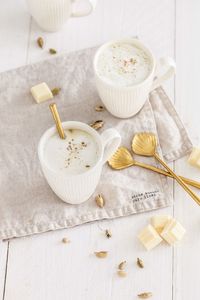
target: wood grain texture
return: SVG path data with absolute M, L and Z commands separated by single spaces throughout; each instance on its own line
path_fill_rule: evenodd
M 200 101 L 200 93 L 199 86 L 200 82 L 199 75 L 199 55 L 200 51 L 199 28 L 199 20 L 200 2 L 196 0 L 191 1 L 183 0 L 177 0 L 176 46 L 176 57 L 177 65 L 176 88 L 176 106 L 193 140 L 194 144 L 198 145 L 200 141 L 200 136 L 199 131 L 200 125 L 199 121 Z M 178 186 L 175 190 L 175 214 L 179 220 L 183 223 L 186 228 L 188 234 L 185 238 L 181 247 L 175 247 L 174 290 L 174 299 L 179 300 L 184 300 L 191 299 L 195 300 L 199 299 L 200 289 L 199 283 L 200 273 L 200 261 L 199 257 L 200 245 L 200 235 L 199 231 L 200 221 L 199 215 L 200 209 Z M 190 166 L 187 163 L 187 158 L 184 158 L 176 163 L 176 170 L 181 173 L 188 174 L 196 180 L 200 180 L 200 170 Z
M 2 242 L 1 240 L 0 245 L 0 299 L 3 299 L 5 291 L 5 287 L 7 271 L 7 264 L 9 252 L 8 251 L 8 242 Z
M 138 231 L 146 225 L 149 218 L 154 212 L 108 221 L 103 221 L 74 228 L 10 241 L 9 253 L 7 262 L 7 243 L 0 244 L 0 299 L 11 300 L 55 300 L 92 300 L 122 300 L 137 299 L 137 294 L 144 291 L 152 291 L 155 299 L 170 300 L 199 300 L 199 284 L 200 262 L 198 255 L 200 247 L 199 228 L 199 211 L 195 203 L 176 185 L 170 181 L 175 197 L 175 207 L 164 209 L 159 214 L 174 214 L 184 224 L 188 233 L 182 244 L 173 249 L 164 244 L 150 252 L 146 252 L 138 242 L 136 238 Z M 182 117 L 186 122 L 187 127 L 195 142 L 199 141 L 199 92 L 197 88 L 199 79 L 198 72 L 198 57 L 200 52 L 199 33 L 199 1 L 176 0 L 151 0 L 147 1 L 137 0 L 100 0 L 94 13 L 88 17 L 77 19 L 72 19 L 64 26 L 63 30 L 57 33 L 44 33 L 30 17 L 27 12 L 25 1 L 20 0 L 16 1 L 6 0 L 2 5 L 4 9 L 0 10 L 0 54 L 3 59 L 0 60 L 0 71 L 51 57 L 48 52 L 49 47 L 55 48 L 59 53 L 72 51 L 100 44 L 110 39 L 126 36 L 138 36 L 149 45 L 157 58 L 165 55 L 176 56 L 177 64 L 177 74 L 175 84 L 176 95 L 175 100 L 176 106 Z M 174 164 L 178 173 L 199 179 L 199 171 L 187 165 L 185 158 Z M 116 266 L 123 260 L 127 260 L 127 278 L 119 278 L 116 274 Z M 109 253 L 108 258 L 101 260 L 96 258 L 92 252 L 106 249 Z M 164 87 L 174 102 L 174 82 L 170 80 Z M 36 40 L 39 35 L 45 39 L 45 50 L 37 48 Z M 136 257 L 141 257 L 145 263 L 145 270 L 138 269 L 136 265 Z M 110 228 L 114 236 L 109 240 L 105 238 L 104 233 L 105 228 Z M 71 244 L 64 244 L 60 241 L 65 236 L 71 240 Z M 3 298 L 3 288 L 5 284 L 5 294 Z
M 138 293 L 144 290 L 152 290 L 156 296 L 162 299 L 171 299 L 172 266 L 171 261 L 172 249 L 163 244 L 154 251 L 147 253 L 137 240 L 136 236 L 139 230 L 147 224 L 147 220 L 153 213 L 143 214 L 132 217 L 89 224 L 75 228 L 22 239 L 13 240 L 10 245 L 9 266 L 7 276 L 5 299 L 36 299 L 40 300 L 45 299 L 100 299 L 134 299 Z M 117 265 L 123 260 L 127 260 L 127 278 L 121 278 L 117 276 Z M 94 256 L 94 251 L 103 251 L 108 251 L 108 257 L 104 259 L 99 259 Z M 145 263 L 145 268 L 142 270 L 136 266 L 136 257 L 142 257 Z M 106 227 L 112 231 L 113 235 L 111 239 L 107 239 L 104 234 Z M 64 244 L 60 241 L 65 236 L 71 240 L 71 244 Z M 170 214 L 170 208 L 162 211 Z
M 0 11 L 0 58 L 1 56 L 0 63 L 0 72 L 10 69 L 18 67 L 26 63 L 28 47 L 28 43 L 30 31 L 30 16 L 27 11 L 25 4 L 23 0 L 14 1 L 10 0 L 5 0 L 2 4 Z

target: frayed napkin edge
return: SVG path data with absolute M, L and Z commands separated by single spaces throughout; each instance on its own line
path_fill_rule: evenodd
M 153 199 L 138 203 L 117 208 L 111 210 L 103 208 L 94 212 L 90 214 L 78 216 L 71 219 L 63 219 L 55 222 L 51 222 L 51 224 L 30 225 L 26 226 L 22 229 L 17 229 L 10 228 L 0 230 L 0 239 L 4 241 L 14 238 L 22 237 L 26 237 L 32 235 L 56 230 L 63 229 L 71 228 L 79 225 L 96 221 L 99 221 L 107 219 L 111 219 L 128 216 L 133 214 L 147 212 L 170 206 L 172 205 L 173 201 L 170 196 L 169 199 Z
M 162 86 L 160 86 L 152 92 L 150 93 L 152 94 L 155 92 L 157 92 L 162 100 L 166 108 L 171 115 L 173 115 L 173 118 L 176 124 L 178 129 L 182 128 L 181 132 L 183 139 L 183 143 L 181 148 L 172 150 L 171 152 L 164 154 L 163 152 L 163 158 L 168 162 L 172 162 L 181 158 L 185 156 L 191 152 L 193 147 L 193 145 L 190 139 L 184 124 L 183 123 L 174 105 L 171 101 L 167 94 Z

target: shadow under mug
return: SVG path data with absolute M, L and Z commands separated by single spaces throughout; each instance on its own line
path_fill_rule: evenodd
M 94 139 L 98 145 L 99 153 L 96 163 L 94 166 L 82 173 L 78 174 L 65 174 L 61 172 L 55 170 L 50 167 L 45 159 L 44 155 L 44 151 L 45 145 L 47 141 L 51 136 L 57 132 L 55 127 L 48 129 L 42 136 L 39 142 L 38 149 L 38 154 L 41 166 L 45 177 L 48 183 L 52 189 L 57 195 L 60 198 L 65 202 L 72 204 L 78 204 L 88 200 L 95 190 L 100 178 L 101 173 L 103 164 L 113 155 L 119 146 L 121 142 L 121 138 L 119 133 L 115 129 L 111 128 L 106 130 L 100 134 L 90 126 L 84 123 L 73 121 L 68 121 L 62 123 L 64 129 L 77 129 L 82 130 L 90 134 Z
M 138 113 L 143 106 L 147 99 L 150 92 L 162 84 L 166 80 L 170 78 L 175 72 L 175 63 L 173 59 L 168 57 L 162 58 L 159 61 L 160 65 L 166 70 L 163 75 L 159 76 L 155 79 L 156 73 L 157 62 L 150 50 L 140 41 L 138 39 L 130 38 L 125 39 L 113 40 L 101 46 L 97 51 L 94 58 L 93 65 L 95 75 L 95 79 L 98 92 L 101 99 L 108 111 L 113 115 L 120 118 L 128 118 L 133 116 Z M 150 59 L 151 63 L 151 70 L 149 74 L 146 79 L 139 83 L 131 86 L 123 86 L 123 87 L 112 84 L 103 79 L 98 73 L 97 64 L 100 53 L 106 48 L 111 45 L 116 43 L 124 43 L 131 44 L 137 47 L 142 50 L 147 54 Z

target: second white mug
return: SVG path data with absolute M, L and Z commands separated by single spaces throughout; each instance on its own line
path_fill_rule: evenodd
M 138 113 L 143 106 L 147 99 L 150 92 L 154 89 L 162 84 L 166 80 L 170 78 L 175 72 L 175 63 L 173 59 L 168 57 L 159 59 L 159 63 L 167 70 L 160 76 L 155 79 L 156 73 L 157 62 L 155 58 L 151 52 L 142 42 L 137 39 L 127 38 L 128 39 L 123 39 L 111 41 L 101 46 L 97 51 L 94 58 L 93 64 L 94 70 L 97 89 L 100 97 L 109 112 L 113 115 L 120 118 L 128 118 L 133 116 Z M 121 86 L 116 83 L 110 82 L 106 80 L 101 76 L 99 75 L 98 68 L 98 61 L 99 57 L 106 48 L 114 44 L 118 44 L 120 43 L 124 43 L 132 45 L 140 49 L 146 53 L 149 58 L 151 62 L 151 69 L 148 75 L 145 79 L 138 83 L 133 85 L 125 86 Z

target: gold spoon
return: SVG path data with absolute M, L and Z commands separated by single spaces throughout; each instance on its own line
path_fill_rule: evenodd
M 144 132 L 143 133 L 139 133 L 135 135 L 132 141 L 132 148 L 133 152 L 139 155 L 146 156 L 152 156 L 160 162 L 165 168 L 173 177 L 185 190 L 196 202 L 196 203 L 200 205 L 200 199 L 184 182 L 180 177 L 176 175 L 166 163 L 161 159 L 156 151 L 157 144 L 157 140 L 156 136 L 152 133 Z
M 150 165 L 134 160 L 131 154 L 127 148 L 125 147 L 119 147 L 117 151 L 115 153 L 108 161 L 109 166 L 113 169 L 118 170 L 124 169 L 127 168 L 131 166 L 137 166 L 150 170 L 169 177 L 173 178 L 173 176 L 168 172 L 162 169 L 157 168 L 151 165 Z M 188 184 L 195 187 L 200 189 L 200 183 L 196 181 L 180 176 L 183 181 Z
M 50 109 L 55 122 L 58 133 L 61 139 L 65 139 L 66 138 L 64 130 L 62 126 L 62 125 L 59 114 L 57 110 L 57 107 L 55 103 L 53 103 L 49 105 L 49 107 Z

